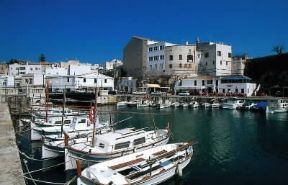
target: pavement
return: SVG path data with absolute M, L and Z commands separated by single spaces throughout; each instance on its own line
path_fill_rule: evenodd
M 14 129 L 10 115 L 9 110 L 7 103 L 2 103 L 1 101 L 0 106 L 0 185 L 25 185 L 25 181 L 24 181 L 22 168 L 19 154 L 17 149 L 16 140 Z

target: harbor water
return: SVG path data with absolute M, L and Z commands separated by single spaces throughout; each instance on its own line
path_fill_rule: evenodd
M 173 134 L 169 142 L 174 142 L 193 141 L 194 154 L 190 163 L 183 171 L 183 177 L 175 177 L 164 183 L 171 185 L 178 184 L 209 185 L 213 184 L 230 185 L 253 185 L 257 184 L 266 185 L 283 185 L 288 184 L 288 178 L 287 174 L 288 164 L 288 113 L 271 114 L 248 112 L 243 112 L 235 110 L 211 109 L 177 109 L 169 108 L 161 110 L 157 110 L 153 108 L 125 108 L 117 110 L 115 106 L 105 106 L 99 107 L 99 111 L 114 111 L 114 114 L 106 114 L 102 113 L 99 118 L 110 120 L 111 115 L 111 122 L 116 122 L 131 116 L 132 118 L 116 126 L 119 128 L 128 127 L 134 127 L 138 128 L 147 127 L 165 128 L 169 122 Z M 63 157 L 55 160 L 39 161 L 26 159 L 28 168 L 33 178 L 51 182 L 64 183 L 73 177 L 76 172 L 64 172 Z M 41 154 L 41 143 L 30 143 L 28 134 L 20 136 L 20 148 L 28 154 L 36 158 Z M 56 166 L 40 171 L 32 172 L 35 170 L 55 165 Z M 31 180 L 28 184 L 34 184 Z M 45 184 L 37 182 L 36 184 Z

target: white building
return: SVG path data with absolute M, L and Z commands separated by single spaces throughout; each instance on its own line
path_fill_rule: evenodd
M 182 91 L 188 91 L 192 94 L 203 94 L 212 93 L 221 95 L 234 94 L 240 94 L 248 96 L 252 96 L 256 91 L 256 83 L 252 83 L 250 78 L 244 76 L 238 75 L 234 75 L 236 76 L 221 76 L 217 77 L 209 76 L 200 76 L 187 79 L 183 79 L 176 82 L 174 89 L 175 93 Z
M 233 56 L 232 60 L 231 73 L 234 75 L 244 75 L 245 64 L 248 58 L 247 56 Z
M 175 44 L 164 42 L 160 42 L 152 41 L 147 43 L 147 65 L 146 70 L 147 68 L 146 74 L 149 76 L 157 76 L 166 74 L 165 71 L 166 67 L 165 60 L 166 62 L 165 52 L 165 48 L 168 46 L 176 45 Z
M 113 59 L 113 60 L 105 62 L 105 69 L 108 70 L 112 70 L 118 67 L 123 65 L 123 62 L 119 60 L 115 59 Z
M 199 59 L 197 54 L 198 54 L 197 50 L 195 45 L 188 45 L 188 42 L 187 45 L 177 45 L 169 46 L 165 48 L 165 60 L 166 58 L 165 65 L 165 74 L 171 76 L 185 77 L 185 78 L 193 76 L 197 76 L 198 71 Z
M 13 76 L 20 76 L 24 74 L 44 74 L 45 70 L 45 68 L 40 64 L 32 64 L 27 62 L 26 64 L 20 64 L 14 63 L 16 64 L 10 64 L 9 66 L 9 70 L 8 75 Z
M 117 91 L 118 89 L 119 93 L 131 93 L 137 90 L 136 84 L 137 80 L 132 78 L 133 77 L 122 77 L 118 82 L 117 87 Z
M 52 92 L 54 92 L 65 89 L 69 89 L 71 91 L 81 90 L 88 91 L 94 91 L 95 88 L 98 87 L 102 89 L 110 90 L 114 90 L 114 78 L 100 74 L 86 74 L 84 75 L 76 75 L 56 76 L 47 76 L 47 78 L 46 78 L 49 88 L 52 88 Z
M 230 45 L 226 45 L 222 43 L 217 43 L 210 42 L 206 43 L 197 43 L 197 50 L 202 53 L 201 56 L 199 63 L 199 74 L 201 75 L 222 76 L 227 75 L 231 75 L 231 70 L 232 52 L 232 48 Z
M 14 76 L 5 75 L 1 75 L 0 78 L 0 87 L 14 87 Z

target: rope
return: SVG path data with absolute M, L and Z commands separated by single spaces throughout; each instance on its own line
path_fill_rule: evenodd
M 33 181 L 35 185 L 38 185 L 34 182 L 38 182 L 47 184 L 62 185 L 66 185 L 66 183 L 61 183 L 53 182 L 45 181 L 37 179 L 26 177 L 28 176 L 23 176 L 24 178 L 29 180 Z

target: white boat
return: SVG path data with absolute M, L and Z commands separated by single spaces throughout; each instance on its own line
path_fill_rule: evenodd
M 188 108 L 188 105 L 190 104 L 186 103 L 181 103 L 180 106 L 182 108 Z
M 223 109 L 236 109 L 240 107 L 242 107 L 245 102 L 245 100 L 241 99 L 233 98 L 228 99 L 224 100 L 224 101 L 221 106 L 222 106 Z
M 210 108 L 211 106 L 211 104 L 207 102 L 205 102 L 201 105 L 205 108 Z
M 218 108 L 222 105 L 218 102 L 213 102 L 211 105 L 212 108 Z
M 35 110 L 35 111 L 33 115 L 37 116 L 35 117 L 43 118 L 47 116 L 52 117 L 56 117 L 54 116 L 58 117 L 63 115 L 68 116 L 75 116 L 83 114 L 84 113 L 77 112 L 79 111 L 74 111 L 68 108 L 65 108 L 63 113 L 63 108 L 59 108 L 61 107 L 57 108 L 51 108 Z
M 64 132 L 82 132 L 84 133 L 91 132 L 92 128 L 93 128 L 93 124 L 90 124 L 89 118 L 81 116 L 82 117 L 80 117 L 76 116 L 78 117 L 74 117 L 71 123 L 72 124 L 64 124 L 63 126 L 59 125 L 60 126 L 44 127 L 40 127 L 36 126 L 31 129 L 31 141 L 37 141 L 41 140 L 43 136 L 50 135 L 57 135 L 61 133 L 61 131 Z M 108 126 L 108 122 L 105 122 L 97 124 L 97 127 L 99 130 Z
M 150 101 L 148 100 L 140 100 L 142 101 L 138 101 L 137 104 L 137 108 L 148 107 L 150 106 Z
M 103 161 L 109 159 L 118 157 L 139 151 L 141 151 L 157 146 L 166 144 L 168 142 L 170 135 L 169 128 L 165 129 L 152 130 L 130 128 L 120 129 L 113 132 L 106 133 L 101 135 L 96 135 L 94 142 L 94 147 L 91 142 L 76 144 L 66 147 L 65 152 L 65 170 L 76 169 L 76 160 L 80 160 L 84 163 L 94 163 Z
M 199 107 L 199 103 L 197 101 L 193 101 L 189 103 L 189 107 L 192 108 L 198 108 Z
M 117 108 L 127 107 L 127 103 L 129 102 L 126 101 L 121 101 L 116 103 L 118 104 L 117 105 L 116 104 Z
M 281 99 L 278 99 L 274 100 L 270 100 L 269 99 L 268 104 L 266 108 L 266 113 L 283 113 L 288 112 L 288 100 L 286 99 L 287 100 Z
M 65 150 L 65 146 L 81 143 L 85 143 L 93 141 L 92 140 L 93 129 L 88 132 L 80 132 L 76 130 L 74 131 L 70 129 L 71 130 L 64 130 L 64 134 L 53 135 L 49 135 L 45 137 L 44 136 L 44 141 L 42 147 L 42 159 L 51 158 L 55 158 L 60 156 L 64 156 Z M 106 128 L 101 128 L 101 132 L 97 131 L 97 134 L 103 134 L 111 131 L 111 127 L 104 127 Z M 127 118 L 112 124 L 110 125 L 115 125 L 117 124 L 125 121 L 132 118 L 133 117 L 129 117 Z M 99 119 L 97 119 L 97 123 L 95 124 L 99 124 Z
M 193 149 L 191 143 L 177 143 L 173 144 L 169 144 L 152 148 L 147 150 L 124 156 L 118 158 L 95 164 L 85 169 L 80 173 L 78 174 L 77 185 L 93 185 L 97 184 L 106 185 L 130 184 L 153 185 L 162 183 L 176 175 L 182 176 L 182 172 L 184 168 L 188 165 L 191 160 L 193 153 Z
M 179 102 L 174 102 L 170 105 L 172 106 L 170 107 L 179 108 L 180 104 Z

